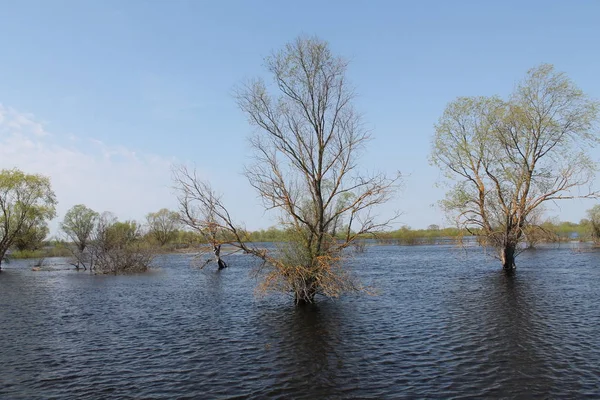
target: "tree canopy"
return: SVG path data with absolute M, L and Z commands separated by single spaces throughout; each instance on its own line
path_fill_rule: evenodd
M 544 64 L 530 70 L 507 100 L 496 97 L 461 97 L 450 103 L 436 126 L 431 159 L 453 183 L 442 204 L 448 213 L 454 217 L 459 225 L 480 236 L 483 243 L 495 247 L 505 269 L 510 272 L 514 267 L 514 258 L 520 249 L 526 227 L 531 224 L 534 211 L 545 202 L 573 198 L 597 197 L 598 193 L 589 187 L 597 169 L 588 152 L 589 148 L 598 142 L 597 131 L 598 103 L 590 99 L 564 74 L 556 71 L 551 65 Z
M 76 246 L 80 252 L 84 251 L 88 244 L 98 218 L 98 213 L 82 204 L 79 204 L 72 207 L 65 215 L 63 221 L 60 225 L 61 229 Z
M 183 214 L 189 224 L 204 227 L 215 225 L 231 234 L 229 242 L 265 260 L 266 271 L 263 288 L 293 293 L 296 303 L 312 302 L 316 294 L 336 296 L 353 286 L 341 265 L 342 251 L 361 235 L 374 232 L 386 226 L 389 220 L 377 220 L 372 207 L 390 200 L 398 176 L 390 177 L 380 173 L 367 174 L 359 169 L 358 159 L 370 136 L 353 104 L 355 93 L 346 76 L 348 62 L 332 53 L 327 43 L 317 38 L 300 37 L 265 59 L 266 68 L 272 79 L 272 86 L 261 79 L 252 80 L 238 89 L 236 96 L 239 106 L 257 132 L 250 140 L 255 161 L 246 167 L 246 176 L 261 198 L 266 209 L 278 211 L 282 226 L 293 237 L 276 254 L 254 249 L 246 245 L 240 229 L 232 220 L 221 199 L 206 182 L 198 182 L 195 174 L 180 169 L 176 177 Z
M 17 237 L 24 237 L 30 234 L 31 230 L 39 227 L 44 221 L 52 219 L 55 215 L 55 209 L 57 202 L 55 195 L 52 190 L 49 178 L 36 174 L 27 174 L 17 169 L 5 170 L 0 171 L 0 263 Z

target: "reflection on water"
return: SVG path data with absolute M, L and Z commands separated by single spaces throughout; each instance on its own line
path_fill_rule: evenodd
M 553 348 L 548 342 L 547 328 L 544 323 L 544 313 L 551 310 L 540 309 L 536 302 L 539 296 L 547 296 L 542 292 L 544 288 L 535 287 L 525 272 L 509 277 L 499 271 L 494 271 L 475 281 L 471 288 L 459 287 L 454 298 L 452 322 L 447 331 L 452 339 L 450 345 L 457 364 L 456 372 L 465 381 L 461 384 L 477 386 L 470 382 L 473 376 L 485 377 L 490 383 L 488 387 L 482 387 L 479 395 L 489 397 L 534 393 L 543 397 L 551 395 L 553 387 L 553 379 L 548 373 L 547 358 L 553 355 L 546 350 Z M 465 335 L 471 339 L 465 341 Z
M 105 277 L 73 272 L 32 272 L 25 262 L 13 263 L 0 276 L 0 336 L 4 340 L 0 358 L 0 398 L 232 398 L 446 398 L 451 397 L 500 398 L 592 398 L 600 394 L 600 290 L 600 252 L 574 252 L 569 249 L 543 249 L 521 255 L 518 272 L 513 278 L 502 275 L 497 264 L 476 249 L 456 250 L 450 246 L 397 247 L 371 247 L 350 264 L 363 281 L 377 286 L 378 296 L 348 296 L 338 301 L 324 301 L 313 307 L 294 308 L 286 297 L 256 298 L 253 293 L 254 282 L 249 276 L 253 260 L 240 254 L 230 261 L 231 267 L 222 271 L 189 267 L 189 256 L 167 256 L 158 261 L 161 268 L 152 274 L 123 277 Z
M 320 395 L 323 396 L 335 393 L 335 388 L 339 386 L 338 373 L 343 366 L 343 354 L 338 353 L 338 347 L 341 340 L 339 327 L 340 321 L 336 314 L 339 310 L 333 302 L 325 304 L 297 308 L 286 306 L 273 310 L 263 309 L 264 313 L 257 315 L 254 323 L 262 326 L 266 334 L 264 347 L 269 356 L 273 369 L 277 371 L 277 381 L 285 385 L 274 382 L 270 391 L 266 393 L 270 396 L 284 396 L 287 392 L 285 387 L 294 384 L 300 387 L 308 382 L 321 388 Z

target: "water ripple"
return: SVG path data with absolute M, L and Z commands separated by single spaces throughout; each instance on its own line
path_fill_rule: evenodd
M 600 285 L 599 252 L 573 253 L 568 249 L 545 249 L 522 254 L 517 275 L 510 279 L 499 273 L 497 264 L 477 249 L 460 250 L 447 246 L 395 247 L 372 247 L 350 264 L 363 281 L 374 286 L 380 294 L 373 296 L 348 296 L 338 301 L 322 301 L 318 306 L 296 309 L 286 297 L 255 298 L 249 273 L 254 263 L 242 254 L 229 261 L 232 267 L 220 272 L 190 267 L 188 256 L 176 255 L 160 258 L 157 273 L 123 277 L 105 277 L 67 271 L 32 272 L 26 261 L 11 263 L 0 276 L 0 336 L 3 340 L 0 356 L 0 398 L 19 399 L 123 398 L 128 399 L 215 398 L 334 399 L 357 398 L 596 398 L 600 392 Z

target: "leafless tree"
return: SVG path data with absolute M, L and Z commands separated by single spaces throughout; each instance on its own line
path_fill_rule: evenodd
M 200 180 L 195 171 L 191 171 L 183 165 L 173 169 L 173 178 L 178 194 L 180 220 L 186 226 L 201 235 L 208 244 L 209 248 L 200 248 L 202 257 L 208 252 L 212 253 L 219 270 L 226 268 L 227 264 L 221 254 L 222 245 L 232 245 L 237 251 L 241 248 L 250 252 L 246 244 L 248 238 L 244 230 L 234 225 L 228 212 L 221 200 L 220 196 L 216 194 L 208 182 Z M 203 263 L 202 268 L 210 262 L 210 257 Z
M 134 221 L 119 222 L 112 213 L 104 212 L 99 217 L 89 245 L 89 253 L 91 268 L 98 274 L 121 274 L 146 272 L 155 256 L 154 250 L 142 240 L 141 226 Z
M 257 131 L 250 141 L 255 159 L 246 169 L 246 177 L 261 197 L 266 208 L 278 211 L 281 223 L 292 238 L 275 253 L 248 247 L 242 230 L 233 223 L 220 198 L 214 194 L 208 183 L 199 181 L 192 173 L 182 173 L 176 180 L 180 193 L 179 197 L 187 224 L 205 230 L 213 223 L 227 235 L 229 243 L 265 260 L 263 289 L 291 292 L 297 304 L 313 302 L 316 293 L 334 297 L 354 286 L 343 266 L 344 251 L 357 237 L 384 229 L 394 217 L 381 220 L 373 212 L 373 207 L 388 201 L 396 188 L 399 175 L 389 178 L 381 173 L 363 174 L 358 167 L 357 159 L 370 137 L 353 105 L 354 90 L 346 81 L 347 61 L 332 54 L 327 43 L 316 38 L 300 37 L 266 59 L 266 66 L 274 81 L 275 94 L 271 94 L 266 83 L 258 78 L 238 89 L 236 96 L 239 105 Z M 186 215 L 185 210 L 191 208 L 192 204 L 209 212 L 202 218 L 196 218 L 198 214 Z

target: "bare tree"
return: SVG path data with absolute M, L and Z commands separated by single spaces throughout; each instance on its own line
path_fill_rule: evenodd
M 278 211 L 281 223 L 292 237 L 274 254 L 245 245 L 241 229 L 235 226 L 222 202 L 206 182 L 201 182 L 192 174 L 180 174 L 177 180 L 183 209 L 190 208 L 191 203 L 200 204 L 210 210 L 208 218 L 198 219 L 184 215 L 189 226 L 199 224 L 202 230 L 214 224 L 228 235 L 228 242 L 265 260 L 263 290 L 279 290 L 292 293 L 297 304 L 313 302 L 316 294 L 335 297 L 354 286 L 342 266 L 343 250 L 361 235 L 375 232 L 387 226 L 391 219 L 378 220 L 372 209 L 390 199 L 400 175 L 391 178 L 379 173 L 365 175 L 358 170 L 357 159 L 370 137 L 353 105 L 354 91 L 346 80 L 347 61 L 332 54 L 327 43 L 315 38 L 299 38 L 266 59 L 266 68 L 273 78 L 277 94 L 271 94 L 265 82 L 258 78 L 239 89 L 236 96 L 239 105 L 257 131 L 250 141 L 255 157 L 254 163 L 246 168 L 246 177 L 261 197 L 266 208 Z
M 589 187 L 596 170 L 596 165 L 587 154 L 588 148 L 599 140 L 595 131 L 599 104 L 591 100 L 562 73 L 556 72 L 552 66 L 544 64 L 530 71 L 507 101 L 496 97 L 479 97 L 459 98 L 448 105 L 438 124 L 433 142 L 432 162 L 445 172 L 449 179 L 456 181 L 443 203 L 446 210 L 455 217 L 458 224 L 481 238 L 480 242 L 494 247 L 505 271 L 511 273 L 515 267 L 515 257 L 521 249 L 525 229 L 530 223 L 536 209 L 546 202 L 565 199 L 598 197 L 598 193 Z
M 146 272 L 155 255 L 153 249 L 143 242 L 141 225 L 134 221 L 128 221 L 120 222 L 112 213 L 104 212 L 99 217 L 89 245 L 92 267 L 96 273 L 105 274 L 121 274 Z
M 222 204 L 221 197 L 216 194 L 208 183 L 199 179 L 195 171 L 191 171 L 183 166 L 173 168 L 173 177 L 178 194 L 180 220 L 186 226 L 201 235 L 210 247 L 200 249 L 202 258 L 210 250 L 220 271 L 228 266 L 221 254 L 221 249 L 224 244 L 235 244 L 235 249 L 246 248 L 247 236 L 244 230 L 234 226 L 226 209 Z M 205 267 L 212 259 L 208 257 L 201 268 Z

